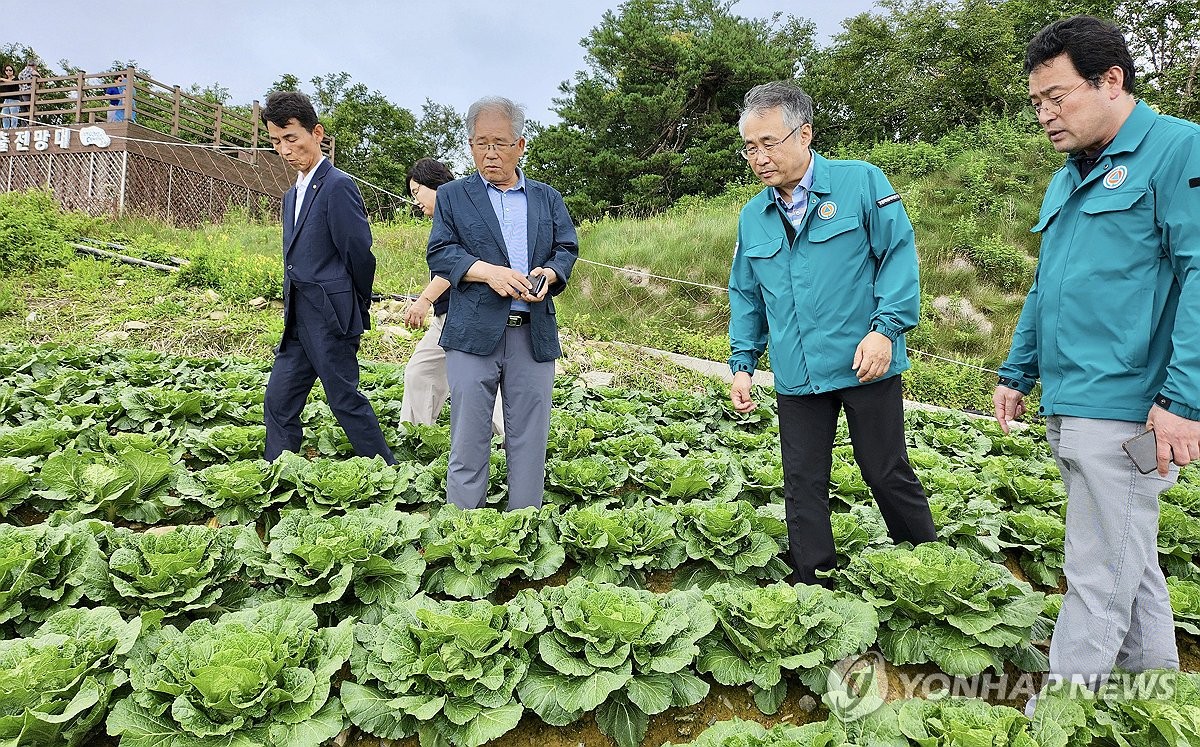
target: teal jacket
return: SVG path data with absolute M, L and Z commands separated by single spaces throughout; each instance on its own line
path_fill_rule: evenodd
M 1085 180 L 1072 158 L 1053 177 L 1043 201 L 1039 220 L 1032 230 L 1041 234 L 1040 257 L 1033 285 L 1024 304 L 1007 361 L 1000 370 L 1002 382 L 1027 394 L 1039 376 L 1042 381 L 1041 414 L 1143 422 L 1155 401 L 1187 419 L 1200 419 L 1200 127 L 1184 120 L 1159 115 L 1143 102 L 1138 104 Z
M 776 391 L 789 396 L 820 393 L 861 385 L 852 366 L 855 349 L 871 329 L 893 339 L 892 362 L 885 379 L 909 368 L 903 333 L 916 326 L 920 303 L 918 267 L 912 226 L 896 192 L 880 169 L 862 161 L 827 160 L 814 152 L 813 180 L 807 212 L 801 229 L 789 240 L 790 225 L 774 200 L 775 188 L 769 187 L 751 199 L 741 211 L 729 285 L 731 317 L 729 328 L 732 371 L 752 371 L 769 342 Z

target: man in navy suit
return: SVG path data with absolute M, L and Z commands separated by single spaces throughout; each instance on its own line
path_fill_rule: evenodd
M 486 499 L 491 437 L 490 420 L 498 388 L 502 393 L 510 509 L 541 505 L 544 490 L 545 462 L 555 362 L 561 355 L 553 300 L 565 287 L 578 253 L 576 232 L 560 193 L 548 185 L 525 178 L 518 165 L 525 149 L 523 109 L 506 98 L 488 97 L 473 103 L 466 116 L 469 141 L 477 173 L 439 187 L 427 257 L 432 272 L 451 281 L 449 307 L 440 342 L 446 353 L 448 383 L 451 391 L 451 450 L 447 483 L 448 501 L 462 508 L 480 508 Z
M 371 250 L 372 238 L 361 194 L 349 176 L 326 160 L 320 148 L 325 133 L 307 96 L 297 92 L 274 92 L 268 98 L 262 117 L 275 150 L 298 172 L 297 184 L 284 195 L 282 212 L 283 236 L 285 326 L 265 394 L 266 460 L 274 460 L 284 451 L 299 452 L 302 441 L 301 412 L 316 378 L 321 380 L 330 408 L 359 456 L 381 455 L 389 464 L 394 462 L 369 401 L 359 390 L 358 350 L 362 332 L 370 326 L 369 307 L 376 262 Z

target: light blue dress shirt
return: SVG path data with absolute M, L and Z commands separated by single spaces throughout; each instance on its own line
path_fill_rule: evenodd
M 518 168 L 517 173 L 518 179 L 517 184 L 505 190 L 500 189 L 485 180 L 488 196 L 499 223 L 509 258 L 511 268 L 527 276 L 529 272 L 528 230 L 527 223 L 528 206 L 524 173 Z M 529 305 L 524 301 L 515 298 L 509 308 L 514 311 L 529 311 Z
M 792 195 L 792 201 L 789 203 L 784 200 L 777 189 L 773 191 L 776 201 L 795 229 L 799 230 L 804 222 L 809 200 L 809 191 L 812 187 L 815 159 L 810 158 L 810 164 L 801 180 L 794 189 Z

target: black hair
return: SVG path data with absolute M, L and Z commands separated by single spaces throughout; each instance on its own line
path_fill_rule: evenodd
M 266 106 L 260 111 L 263 124 L 272 123 L 281 128 L 286 127 L 291 120 L 295 119 L 307 132 L 312 133 L 318 122 L 317 114 L 309 97 L 301 92 L 291 91 L 275 91 L 268 95 Z
M 1067 54 L 1076 70 L 1094 85 L 1105 72 L 1114 66 L 1120 67 L 1124 73 L 1123 89 L 1131 94 L 1134 90 L 1135 76 L 1134 63 L 1123 34 L 1115 24 L 1090 16 L 1081 15 L 1061 20 L 1047 26 L 1037 33 L 1027 46 L 1024 72 L 1026 76 L 1038 66 L 1046 63 L 1062 54 Z
M 414 181 L 421 185 L 434 190 L 451 181 L 455 178 L 451 171 L 441 162 L 432 158 L 422 158 L 415 162 L 407 171 L 406 182 Z

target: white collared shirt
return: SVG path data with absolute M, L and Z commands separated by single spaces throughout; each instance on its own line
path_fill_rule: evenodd
M 320 164 L 326 159 L 323 154 L 314 166 L 306 173 L 298 173 L 296 185 L 296 194 L 295 207 L 293 219 L 294 223 L 297 222 L 307 192 L 312 179 Z

